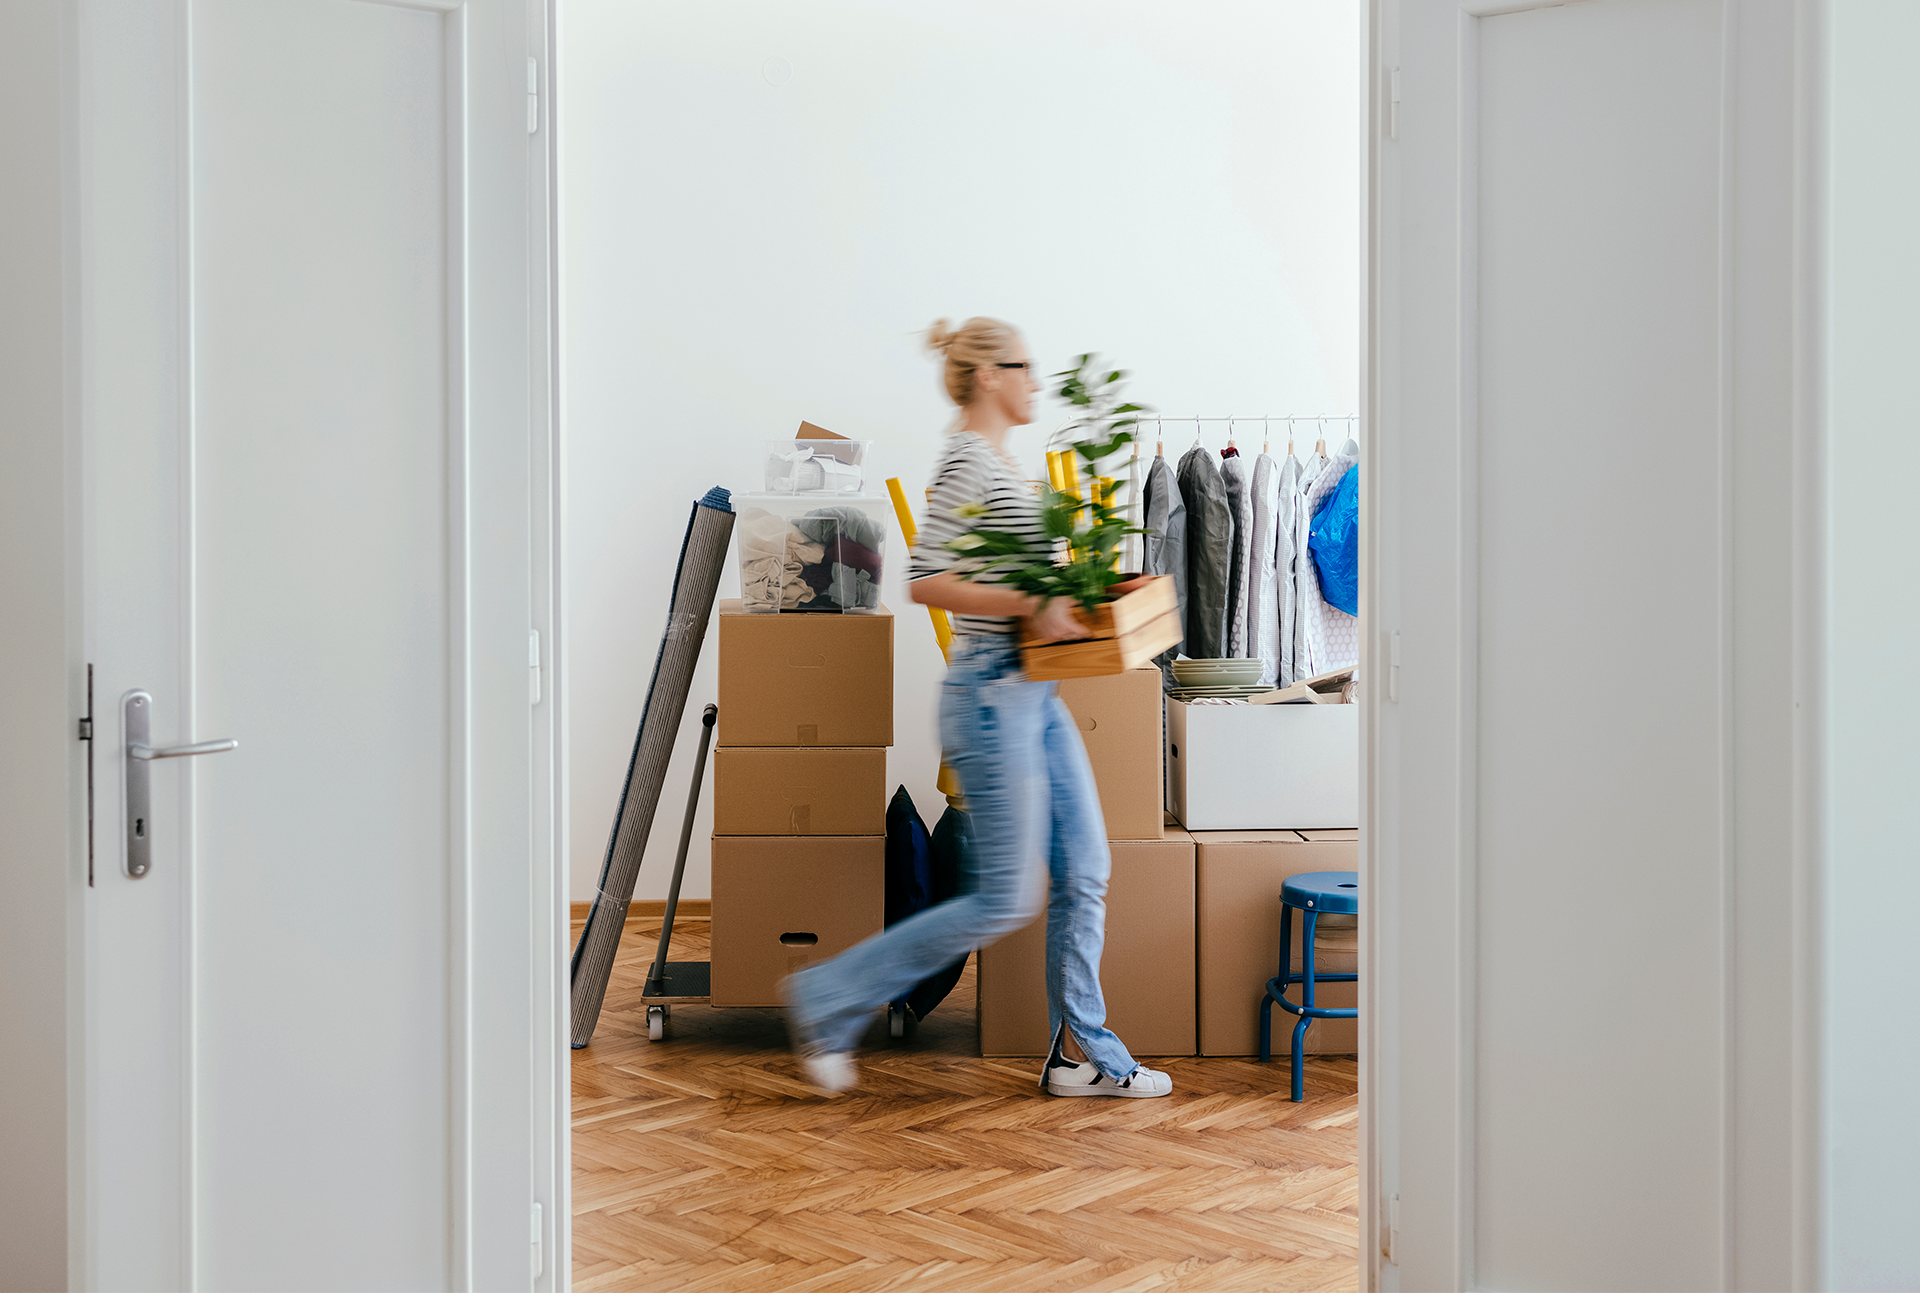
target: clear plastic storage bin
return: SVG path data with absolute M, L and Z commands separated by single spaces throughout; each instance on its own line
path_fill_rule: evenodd
M 864 461 L 872 440 L 814 439 L 784 439 L 767 441 L 764 471 L 764 487 L 767 492 L 787 495 L 820 494 L 859 496 L 864 492 Z
M 750 612 L 824 612 L 869 613 L 879 609 L 888 531 L 893 522 L 889 501 L 863 497 L 823 498 L 817 494 L 756 493 L 734 495 L 735 539 L 739 556 L 743 608 Z

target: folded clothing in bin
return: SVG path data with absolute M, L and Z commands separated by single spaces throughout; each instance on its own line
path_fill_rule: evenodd
M 798 510 L 790 506 L 742 504 L 738 529 L 743 608 L 750 611 L 825 611 L 868 610 L 879 606 L 886 532 L 884 524 L 868 507 L 849 504 L 824 505 Z

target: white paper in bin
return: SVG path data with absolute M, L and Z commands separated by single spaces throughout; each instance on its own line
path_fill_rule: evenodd
M 830 440 L 793 439 L 767 441 L 763 488 L 769 493 L 796 494 L 860 495 L 864 489 L 864 459 L 872 440 Z

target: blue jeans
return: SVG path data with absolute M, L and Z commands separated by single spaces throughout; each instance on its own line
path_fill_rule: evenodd
M 1046 986 L 1053 1037 L 1065 1026 L 1098 1069 L 1113 1081 L 1126 1078 L 1137 1065 L 1126 1048 L 1104 1025 L 1106 1012 L 1099 976 L 1110 863 L 1102 811 L 1079 731 L 1051 682 L 1025 681 L 1014 642 L 994 635 L 962 635 L 954 639 L 953 659 L 940 696 L 940 728 L 945 757 L 960 779 L 970 818 L 970 843 L 961 895 L 909 917 L 832 959 L 804 969 L 787 982 L 788 1004 L 802 1038 L 836 1052 L 852 1051 L 879 1008 L 962 956 L 1030 923 L 1048 897 L 1035 861 L 1046 854 L 1053 891 L 1048 905 Z

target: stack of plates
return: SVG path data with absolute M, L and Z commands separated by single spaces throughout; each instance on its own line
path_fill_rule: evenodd
M 1188 700 L 1204 697 L 1245 698 L 1260 694 L 1271 689 L 1258 685 L 1264 662 L 1256 658 L 1229 659 L 1179 659 L 1173 662 L 1172 668 L 1177 685 L 1167 693 L 1177 699 Z
M 1172 668 L 1176 681 L 1183 687 L 1248 687 L 1258 684 L 1264 663 L 1257 658 L 1235 658 L 1231 659 L 1178 659 L 1173 662 Z
M 1273 690 L 1266 687 L 1255 686 L 1247 687 L 1193 688 L 1187 687 L 1173 687 L 1165 693 L 1173 699 L 1185 701 L 1200 699 L 1249 699 Z

